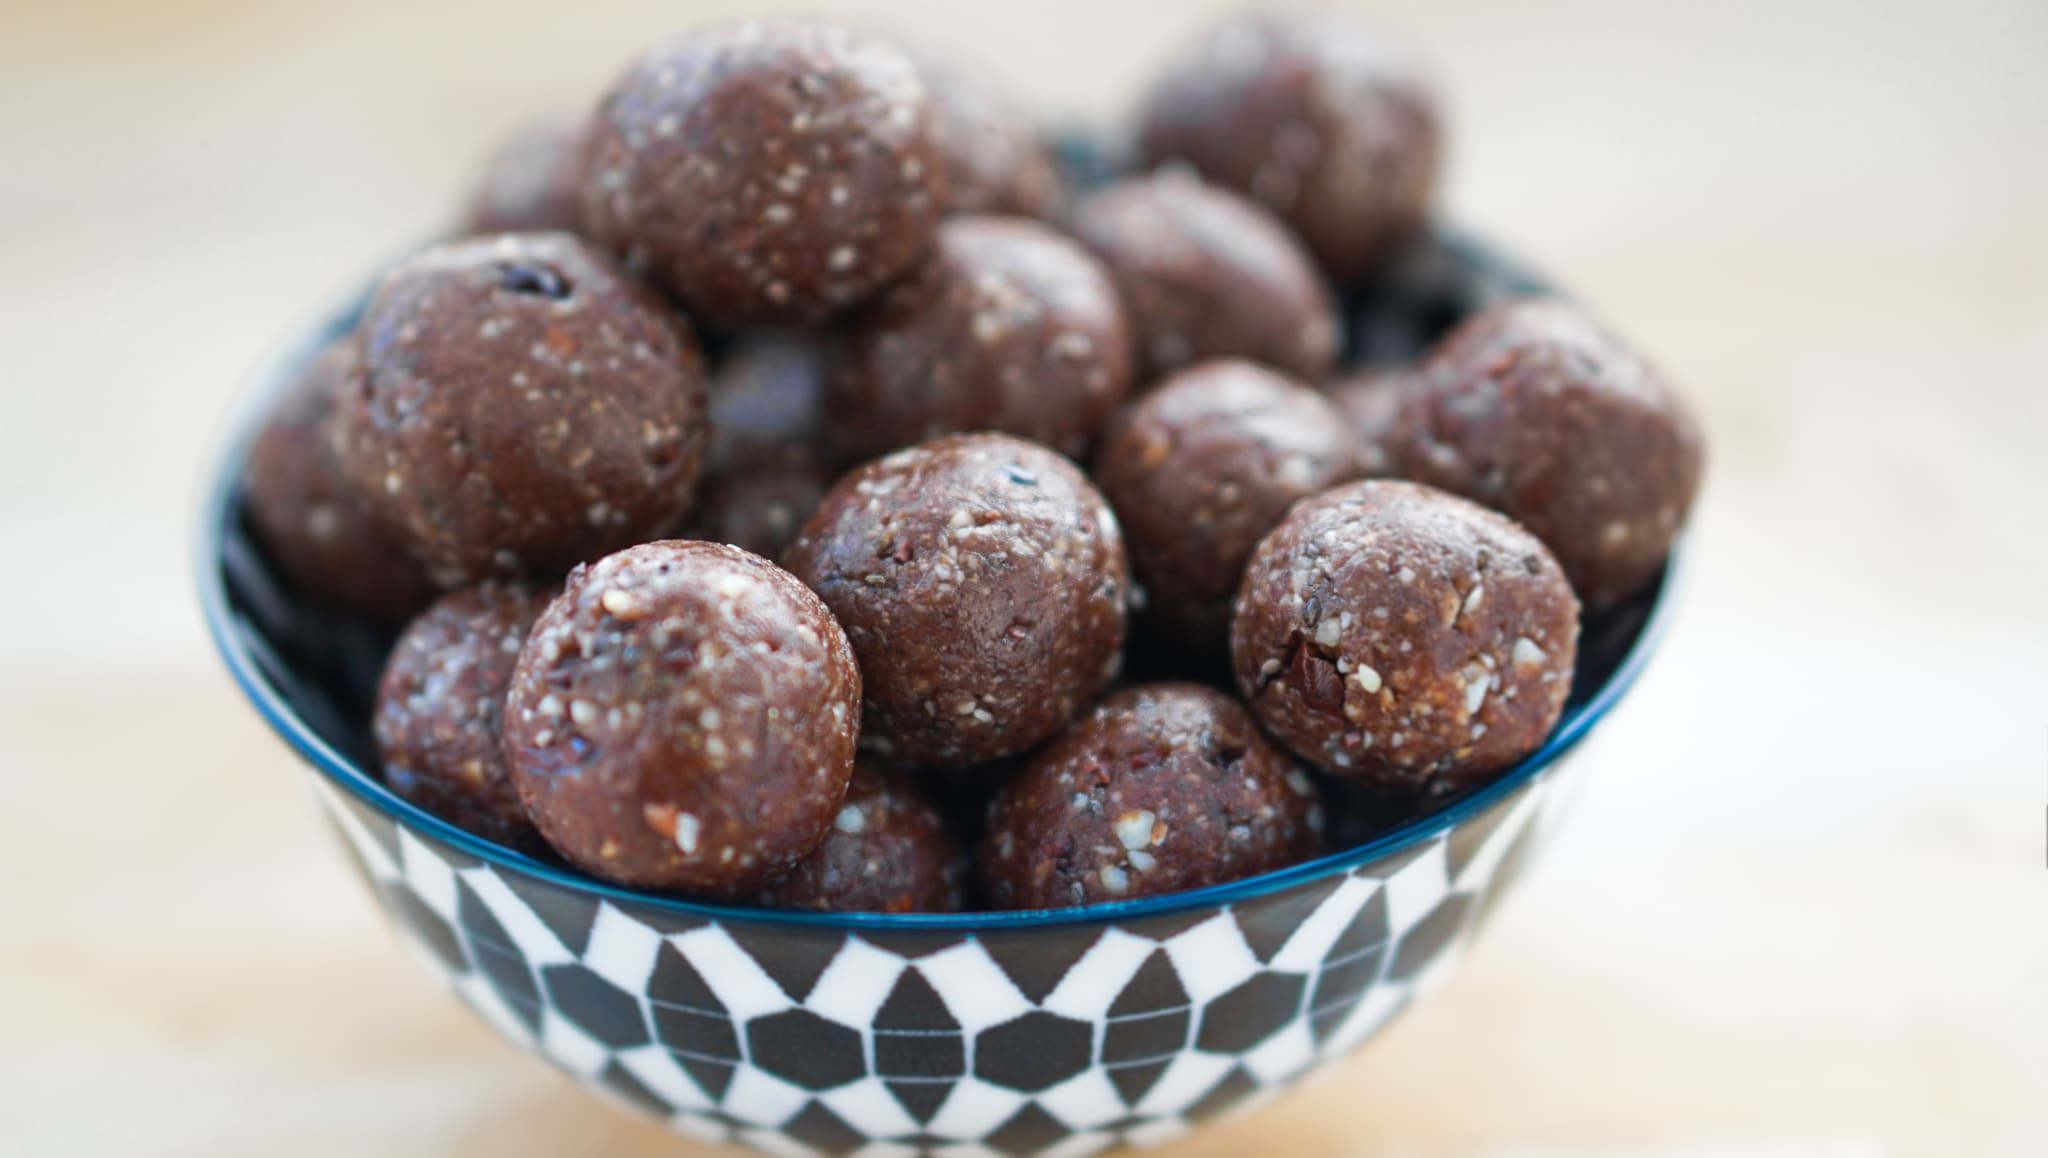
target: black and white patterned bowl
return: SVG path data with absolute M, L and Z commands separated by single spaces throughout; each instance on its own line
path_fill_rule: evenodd
M 388 637 L 295 605 L 246 537 L 239 511 L 238 476 L 261 405 L 255 404 L 221 458 L 201 530 L 200 586 L 207 619 L 229 670 L 299 760 L 319 806 L 399 932 L 466 1003 L 507 1036 L 607 1095 L 665 1119 L 682 1133 L 788 1154 L 1084 1155 L 1121 1143 L 1159 1144 L 1224 1111 L 1249 1105 L 1362 1042 L 1446 972 L 1490 907 L 1551 832 L 1585 762 L 1585 741 L 1636 680 L 1668 618 L 1668 577 L 1635 603 L 1588 624 L 1574 699 L 1552 740 L 1498 783 L 1348 850 L 1265 876 L 1183 894 L 1055 912 L 918 915 L 814 914 L 713 904 L 622 889 L 474 838 L 392 794 L 374 773 L 361 720 Z M 1353 330 L 1378 353 L 1411 351 L 1481 300 L 1537 285 L 1468 240 L 1445 238 L 1410 284 L 1355 301 Z M 278 367 L 259 404 L 318 346 L 354 322 L 345 309 Z

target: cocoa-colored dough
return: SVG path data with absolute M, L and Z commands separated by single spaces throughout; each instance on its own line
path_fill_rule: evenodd
M 1643 587 L 1658 573 L 1695 497 L 1702 465 L 1701 431 L 1688 406 L 1650 362 L 1575 306 L 1560 301 L 1525 300 L 1491 308 L 1455 329 L 1427 359 L 1420 387 L 1407 395 L 1390 439 L 1400 474 L 1471 498 L 1520 522 L 1548 545 L 1588 607 L 1613 606 Z
M 1068 191 L 1049 138 L 1032 110 L 981 68 L 916 43 L 905 44 L 925 83 L 932 107 L 934 133 L 947 175 L 947 209 L 951 213 L 1012 215 L 1058 221 L 1067 207 Z
M 1232 626 L 1233 663 L 1239 689 L 1266 730 L 1300 756 L 1334 774 L 1436 797 L 1481 783 L 1541 745 L 1563 711 L 1576 659 L 1580 607 L 1555 559 L 1538 539 L 1507 519 L 1461 498 L 1405 481 L 1376 480 L 1347 484 L 1301 504 L 1261 543 L 1248 566 Z
M 846 638 L 822 603 L 784 570 L 734 547 L 700 542 L 660 541 L 625 550 L 573 572 L 563 593 L 541 616 L 523 649 L 508 693 L 503 732 L 504 759 L 528 813 L 549 844 L 581 869 L 620 883 L 730 896 L 755 896 L 815 850 L 839 810 L 851 775 L 860 717 L 860 676 Z
M 1180 372 L 1121 412 L 1096 455 L 1094 477 L 1123 523 L 1135 580 L 1143 587 L 1145 620 L 1191 649 L 1220 653 L 1226 648 L 1230 608 L 1252 550 L 1295 502 L 1359 475 L 1356 440 L 1339 410 L 1317 391 L 1266 368 L 1243 360 L 1209 361 Z
M 584 159 L 590 124 L 587 117 L 565 117 L 528 124 L 513 132 L 487 159 L 475 185 L 465 217 L 465 232 L 476 234 L 512 232 L 580 231 Z
M 1115 676 L 1125 631 L 1127 567 L 1120 530 L 1108 504 L 1075 466 L 1051 450 L 1003 434 L 952 435 L 886 457 L 840 478 L 787 554 L 786 565 L 830 606 L 858 652 L 867 695 L 863 743 L 881 757 L 912 766 L 957 768 L 1023 751 L 1056 731 Z
M 906 774 L 865 758 L 856 763 L 846 796 L 822 842 L 812 853 L 762 895 L 762 903 L 777 907 L 846 912 L 953 912 L 965 908 L 966 857 L 936 809 Z
M 772 560 L 778 559 L 822 498 L 832 479 L 819 452 L 822 399 L 823 354 L 816 340 L 794 332 L 755 332 L 738 338 L 713 373 L 710 403 L 711 430 L 703 497 L 682 530 L 682 537 L 729 543 Z
M 954 217 L 941 226 L 935 253 L 918 269 L 848 318 L 840 333 L 828 382 L 828 425 L 843 462 L 857 462 L 946 433 L 992 429 L 1040 441 L 1072 456 L 1081 456 L 1132 385 L 1132 330 L 1116 287 L 1104 266 L 1081 245 L 1041 224 L 1020 218 Z
M 352 338 L 329 345 L 306 362 L 276 400 L 249 453 L 242 482 L 243 503 L 254 536 L 283 577 L 310 601 L 330 609 L 392 625 L 404 623 L 437 594 L 423 567 L 410 555 L 407 535 L 343 473 L 337 451 L 335 410 L 358 372 L 359 361 Z
M 1326 386 L 1325 391 L 1345 416 L 1356 437 L 1362 477 L 1388 477 L 1399 473 L 1390 442 L 1406 391 L 1412 387 L 1418 377 L 1411 366 L 1388 366 L 1355 370 L 1340 377 Z
M 407 628 L 390 654 L 377 693 L 372 727 L 387 782 L 395 792 L 461 828 L 496 843 L 529 852 L 543 848 L 508 777 L 500 752 L 500 726 L 505 694 L 528 630 L 550 600 L 550 593 L 524 585 L 488 583 L 442 597 Z
M 584 218 L 591 231 L 707 323 L 717 327 L 815 323 L 874 294 L 926 254 L 945 203 L 945 171 L 923 82 L 905 53 L 879 35 L 826 21 L 775 17 L 699 27 L 653 49 L 628 69 L 601 106 L 584 187 Z
M 987 903 L 998 909 L 1059 908 L 1158 895 L 1209 886 L 1284 867 L 1316 854 L 1325 820 L 1315 784 L 1293 759 L 1259 732 L 1243 705 L 1222 692 L 1187 683 L 1158 683 L 1124 689 L 1109 696 L 1042 751 L 998 793 L 978 848 L 977 869 Z
M 1408 48 L 1355 14 L 1329 10 L 1263 10 L 1227 16 L 1172 61 L 1145 101 L 1140 134 L 1142 152 L 1154 163 L 1178 159 L 1269 206 L 1294 228 L 1331 277 L 1346 283 L 1368 275 L 1425 222 L 1439 166 L 1441 129 L 1438 100 L 1424 71 Z
M 1127 301 L 1149 374 L 1156 377 L 1208 358 L 1237 357 L 1262 362 L 1311 381 L 1320 381 L 1333 364 L 1341 338 L 1337 303 L 1299 241 L 1268 210 L 1229 190 L 1208 184 L 1184 168 L 1174 168 L 1113 184 L 1082 199 L 1074 213 L 1075 233 L 1109 265 Z
M 686 324 L 603 255 L 569 234 L 503 234 L 437 246 L 407 260 L 387 275 L 364 313 L 358 332 L 363 369 L 340 409 L 341 458 L 352 479 L 406 530 L 437 582 L 453 588 L 490 576 L 549 575 L 673 527 L 694 497 L 705 435 L 704 374 L 697 345 Z

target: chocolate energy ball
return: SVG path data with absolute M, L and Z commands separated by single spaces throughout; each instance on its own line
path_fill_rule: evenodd
M 1144 102 L 1141 148 L 1150 161 L 1184 160 L 1218 183 L 1246 192 L 1286 219 L 1331 276 L 1344 283 L 1365 276 L 1424 222 L 1440 163 L 1439 103 L 1423 70 L 1407 48 L 1350 13 L 1311 11 L 1250 11 L 1225 18 L 1174 60 Z
M 564 118 L 526 125 L 504 141 L 485 163 L 466 214 L 466 232 L 481 234 L 509 232 L 580 231 L 584 157 L 590 124 L 586 118 Z
M 1120 529 L 1107 503 L 1076 467 L 1049 449 L 1004 435 L 970 434 L 945 437 L 868 464 L 839 480 L 788 552 L 785 564 L 831 607 L 859 656 L 866 694 L 863 743 L 883 757 L 914 767 L 959 767 L 1018 753 L 1054 733 L 1115 676 L 1125 631 L 1126 563 Z
M 682 537 L 729 543 L 773 560 L 779 557 L 822 498 L 832 479 L 818 453 L 823 366 L 819 344 L 796 333 L 759 332 L 739 338 L 713 374 L 710 403 L 711 430 L 703 497 L 683 528 Z
M 1356 436 L 1362 477 L 1380 477 L 1395 475 L 1398 471 L 1390 441 L 1406 392 L 1414 383 L 1416 375 L 1410 367 L 1382 367 L 1355 370 L 1329 383 L 1324 389 L 1328 396 L 1344 414 Z
M 986 901 L 999 910 L 1060 908 L 1170 893 L 1217 884 L 1286 866 L 1315 855 L 1325 821 L 1315 786 L 1294 760 L 1259 732 L 1246 708 L 1226 694 L 1190 683 L 1158 683 L 1124 689 L 1108 697 L 1034 758 L 997 796 L 977 852 L 977 869 Z
M 328 346 L 303 365 L 296 379 L 283 390 L 250 450 L 243 477 L 243 502 L 253 533 L 286 581 L 314 602 L 334 610 L 392 624 L 403 623 L 433 599 L 436 592 L 423 567 L 409 554 L 407 536 L 343 473 L 336 449 L 335 406 L 360 371 L 354 341 L 345 339 Z
M 1337 775 L 1436 798 L 1482 782 L 1540 745 L 1563 711 L 1576 657 L 1580 607 L 1555 559 L 1536 537 L 1496 513 L 1454 496 L 1409 482 L 1377 480 L 1347 484 L 1300 504 L 1258 547 L 1247 569 L 1232 625 L 1233 661 L 1238 685 L 1265 729 L 1300 756 Z
M 1074 457 L 1083 453 L 1132 385 L 1131 327 L 1109 272 L 1080 245 L 1041 224 L 1017 218 L 955 217 L 942 225 L 933 257 L 849 318 L 842 329 L 826 392 L 831 431 L 844 461 L 858 461 L 945 433 L 994 429 L 1040 441 Z
M 705 432 L 704 373 L 695 340 L 684 323 L 604 256 L 569 234 L 505 234 L 434 247 L 401 264 L 383 280 L 358 328 L 363 371 L 340 409 L 341 454 L 347 471 L 412 538 L 413 549 L 443 586 L 456 587 L 492 575 L 549 574 L 672 528 L 694 497 Z
M 1176 168 L 1120 182 L 1085 197 L 1075 209 L 1075 232 L 1110 266 L 1128 302 L 1151 375 L 1165 374 L 1196 361 L 1217 357 L 1240 357 L 1266 363 L 1310 380 L 1319 380 L 1332 366 L 1340 340 L 1337 303 L 1299 242 L 1268 211 L 1228 190 L 1207 184 L 1185 169 Z
M 1094 476 L 1124 526 L 1134 576 L 1145 592 L 1145 619 L 1192 647 L 1221 653 L 1226 647 L 1231 605 L 1252 550 L 1295 502 L 1359 475 L 1355 438 L 1337 407 L 1316 391 L 1252 362 L 1225 360 L 1204 363 L 1178 373 L 1118 415 L 1096 456 Z
M 860 714 L 860 677 L 845 637 L 821 602 L 787 573 L 758 557 L 725 545 L 665 540 L 630 548 L 573 572 L 562 595 L 541 616 L 521 653 L 505 703 L 504 757 L 526 810 L 548 843 L 579 868 L 620 883 L 735 896 L 754 896 L 814 851 L 842 806 L 853 764 Z
M 924 85 L 904 52 L 872 33 L 816 20 L 770 19 L 701 27 L 647 53 L 615 86 L 601 106 L 584 187 L 584 218 L 591 230 L 705 321 L 721 328 L 818 321 L 875 293 L 928 251 L 945 199 L 944 166 Z
M 948 56 L 913 45 L 906 45 L 925 83 L 931 101 L 934 131 L 947 176 L 947 208 L 952 213 L 1013 215 L 1056 220 L 1066 209 L 1068 191 L 1049 139 L 1031 110 L 985 73 Z
M 377 692 L 372 727 L 387 781 L 395 792 L 463 829 L 500 844 L 529 851 L 543 848 L 509 779 L 500 752 L 500 726 L 505 693 L 530 627 L 550 601 L 550 594 L 524 585 L 489 583 L 442 597 L 407 628 L 389 657 Z
M 966 857 L 939 815 L 906 774 L 869 760 L 857 761 L 846 796 L 821 844 L 805 859 L 762 895 L 761 902 L 770 906 L 824 911 L 901 912 L 953 912 L 965 908 Z
M 1558 301 L 1525 300 L 1494 307 L 1471 318 L 1446 338 L 1424 365 L 1422 386 L 1407 395 L 1390 439 L 1400 474 L 1471 498 L 1520 522 L 1549 546 L 1587 606 L 1610 606 L 1643 587 L 1659 570 L 1696 494 L 1702 463 L 1701 433 L 1689 408 L 1648 361 L 1574 306 Z

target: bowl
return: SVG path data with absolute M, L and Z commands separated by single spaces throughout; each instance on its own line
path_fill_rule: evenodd
M 238 492 L 241 465 L 267 400 L 311 352 L 352 325 L 361 299 L 330 317 L 271 372 L 219 457 L 200 532 L 199 587 L 211 633 L 233 677 L 292 753 L 340 844 L 404 941 L 471 1007 L 505 1036 L 613 1099 L 664 1119 L 685 1134 L 788 1154 L 900 1153 L 1080 1155 L 1119 1144 L 1156 1144 L 1265 1097 L 1360 1044 L 1444 976 L 1502 894 L 1549 837 L 1584 768 L 1588 740 L 1641 673 L 1669 617 L 1670 571 L 1636 601 L 1586 622 L 1572 703 L 1547 744 L 1494 783 L 1345 850 L 1266 875 L 1180 894 L 1059 911 L 950 914 L 818 914 L 713 903 L 616 887 L 465 833 L 393 794 L 376 775 L 363 720 L 389 633 L 296 604 L 245 533 Z M 1444 234 L 1379 288 L 1353 296 L 1352 332 L 1376 354 L 1412 352 L 1477 304 L 1542 285 L 1471 238 Z

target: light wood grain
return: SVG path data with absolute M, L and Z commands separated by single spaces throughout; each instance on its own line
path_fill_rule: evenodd
M 1609 761 L 1556 846 L 1447 988 L 1307 1089 L 1172 1151 L 1445 1158 L 2034 1155 L 2048 1150 L 2048 931 L 2042 817 L 2048 798 L 2048 486 L 2048 82 L 2035 60 L 2048 32 L 2039 0 L 1677 4 L 1592 0 L 1526 5 L 1414 0 L 1377 6 L 1432 50 L 1457 101 L 1452 207 L 1572 284 L 1667 363 L 1702 406 L 1714 443 L 1685 615 L 1663 657 L 1607 737 Z M 404 956 L 310 814 L 282 752 L 218 674 L 199 633 L 183 556 L 203 447 L 246 375 L 337 291 L 440 220 L 490 136 L 525 115 L 587 98 L 635 45 L 698 14 L 748 7 L 672 0 L 424 5 L 97 1 L 8 13 L 0 40 L 0 515 L 9 566 L 0 569 L 0 870 L 0 1152 L 11 1154 L 693 1154 L 701 1151 L 603 1105 L 489 1035 Z M 1113 117 L 1153 62 L 1219 4 L 930 3 L 817 6 L 902 20 L 973 52 L 1060 116 Z

